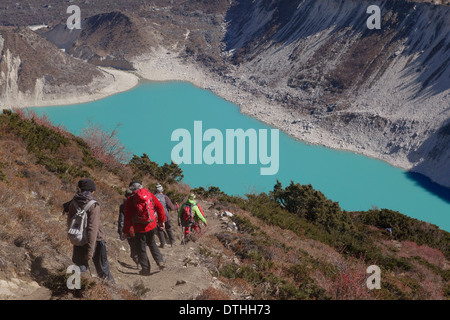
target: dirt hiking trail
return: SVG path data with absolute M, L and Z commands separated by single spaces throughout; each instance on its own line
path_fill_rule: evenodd
M 120 241 L 119 248 L 119 253 L 116 258 L 108 253 L 108 258 L 110 266 L 110 270 L 118 286 L 125 289 L 140 288 L 145 292 L 140 298 L 146 300 L 180 300 L 193 299 L 205 289 L 209 287 L 216 287 L 221 285 L 220 281 L 213 277 L 206 267 L 201 265 L 199 252 L 202 245 L 202 240 L 220 231 L 227 227 L 228 221 L 227 217 L 222 217 L 219 212 L 214 212 L 208 209 L 213 204 L 205 201 L 198 201 L 203 209 L 208 225 L 205 227 L 201 222 L 201 233 L 194 238 L 194 241 L 190 241 L 185 244 L 181 244 L 182 234 L 181 228 L 176 224 L 176 212 L 171 211 L 172 223 L 172 227 L 176 240 L 175 245 L 171 247 L 170 245 L 166 244 L 165 248 L 160 249 L 167 267 L 161 271 L 151 256 L 150 251 L 147 246 L 147 252 L 151 266 L 151 272 L 150 276 L 145 276 L 139 275 L 139 270 L 133 261 L 130 256 L 130 249 L 127 241 L 121 241 L 116 238 L 107 241 Z M 159 244 L 159 238 L 155 237 L 157 244 Z

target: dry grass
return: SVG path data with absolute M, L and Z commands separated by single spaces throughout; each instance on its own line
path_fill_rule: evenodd
M 218 289 L 212 287 L 208 287 L 210 288 L 204 289 L 201 293 L 201 294 L 196 297 L 196 300 L 231 300 L 230 296 L 228 295 L 224 292 Z
M 447 260 L 442 252 L 436 249 L 430 247 L 426 245 L 422 245 L 420 246 L 413 242 L 409 241 L 401 241 L 401 247 L 398 255 L 402 257 L 418 257 L 422 258 L 430 263 L 439 267 L 445 270 L 449 269 L 449 265 Z

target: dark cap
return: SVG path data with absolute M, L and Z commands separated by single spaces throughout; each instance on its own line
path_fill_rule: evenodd
M 130 182 L 129 187 L 130 187 L 134 184 L 136 183 L 142 185 L 142 181 L 138 180 L 134 180 Z
M 94 182 L 90 179 L 83 179 L 78 182 L 78 187 L 79 187 L 81 191 L 91 191 L 91 192 L 96 190 L 96 187 Z

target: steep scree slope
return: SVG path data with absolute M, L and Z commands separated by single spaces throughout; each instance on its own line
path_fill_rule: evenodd
M 275 120 L 262 114 L 258 117 L 276 124 L 294 136 L 313 142 L 355 151 L 386 160 L 392 164 L 423 173 L 443 185 L 450 186 L 450 142 L 447 132 L 450 114 L 450 25 L 449 21 L 450 7 L 402 1 L 361 1 L 309 0 L 298 2 L 284 0 L 250 2 L 237 0 L 226 16 L 228 28 L 224 39 L 227 50 L 236 68 L 233 74 L 239 87 L 265 95 L 273 103 L 282 104 L 288 112 Z M 382 18 L 380 30 L 369 30 L 366 25 L 367 7 L 372 4 L 380 5 Z

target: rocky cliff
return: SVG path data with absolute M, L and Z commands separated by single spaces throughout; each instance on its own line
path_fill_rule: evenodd
M 363 1 L 307 0 L 299 2 L 279 0 L 251 2 L 237 1 L 227 13 L 226 49 L 236 68 L 233 75 L 239 86 L 263 95 L 277 104 L 290 111 L 274 121 L 290 134 L 305 140 L 330 146 L 360 152 L 427 175 L 443 185 L 450 186 L 450 142 L 448 132 L 450 113 L 450 26 L 449 22 L 450 7 L 402 1 Z M 366 28 L 367 6 L 377 4 L 381 9 L 382 22 L 380 30 Z
M 121 90 L 125 90 L 137 83 L 137 77 L 129 75 L 124 75 L 115 71 L 105 71 L 81 60 L 68 55 L 53 44 L 26 27 L 0 27 L 0 107 L 28 107 L 44 105 L 55 105 L 69 103 L 79 103 L 103 97 Z

